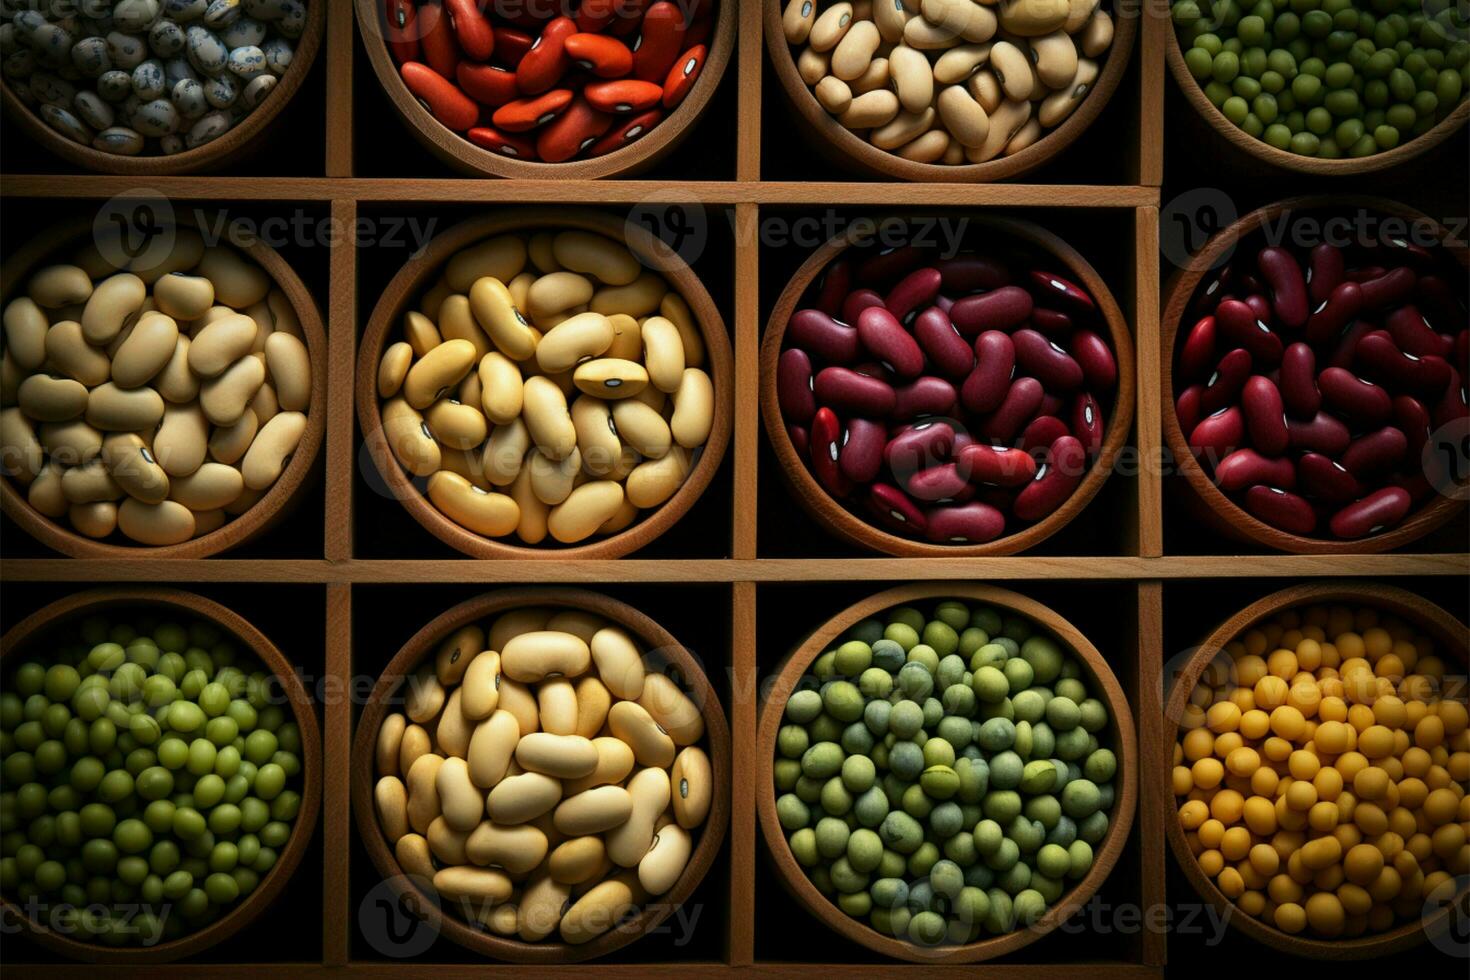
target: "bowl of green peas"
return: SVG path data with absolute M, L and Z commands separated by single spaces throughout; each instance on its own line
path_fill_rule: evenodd
M 1470 118 L 1470 24 L 1462 5 L 1445 0 L 1172 0 L 1167 59 L 1178 86 L 1198 112 L 1232 144 L 1274 166 L 1318 175 L 1366 173 L 1396 165 L 1439 144 Z
M 245 928 L 284 888 L 314 833 L 320 802 L 320 735 L 312 703 L 290 663 L 256 627 L 222 605 L 188 592 L 153 587 L 96 589 L 67 596 L 20 621 L 0 639 L 0 903 L 7 924 L 20 923 L 40 946 L 88 962 L 164 963 L 196 953 Z
M 757 807 L 761 829 L 783 886 L 830 929 L 890 958 L 928 963 L 973 963 L 1011 953 L 1045 936 L 1088 902 L 1114 866 L 1131 830 L 1137 791 L 1136 744 L 1128 699 L 1102 655 L 1074 625 L 1042 604 L 1009 590 L 951 581 L 903 586 L 861 600 L 827 622 L 786 658 L 769 687 L 757 727 Z

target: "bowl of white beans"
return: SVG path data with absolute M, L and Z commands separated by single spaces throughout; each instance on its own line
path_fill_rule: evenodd
M 7 258 L 0 278 L 5 348 L 0 363 L 0 509 L 41 544 L 76 558 L 203 558 L 252 540 L 284 516 L 312 468 L 324 433 L 326 391 L 325 332 L 312 295 L 284 257 L 257 239 L 234 233 L 216 237 L 208 224 L 161 225 L 131 244 L 92 222 L 60 223 Z
M 584 590 L 523 588 L 483 594 L 452 607 L 419 630 L 388 663 L 362 711 L 353 748 L 353 810 L 369 855 L 391 889 L 439 934 L 482 955 L 512 962 L 546 964 L 578 962 L 607 954 L 649 933 L 692 896 L 719 854 L 730 818 L 730 740 L 724 711 L 698 660 L 653 619 L 620 601 Z
M 867 4 L 838 0 L 765 0 L 765 36 L 774 68 L 792 108 L 808 124 L 803 129 L 826 157 L 850 169 L 881 178 L 921 181 L 983 182 L 1010 178 L 1031 171 L 1067 148 L 1100 115 L 1127 68 L 1139 19 L 1098 0 L 1011 0 L 998 4 L 967 0 L 879 0 Z
M 360 347 L 356 389 L 357 408 L 367 450 L 391 492 L 420 524 L 450 547 L 477 558 L 616 558 L 646 545 L 686 514 L 713 478 L 728 445 L 732 418 L 733 361 L 729 339 L 718 310 L 694 272 L 672 249 L 637 226 L 591 210 L 550 208 L 507 211 L 461 223 L 437 237 L 390 281 L 372 313 Z
M 91 4 L 45 4 L 13 2 L 0 3 L 0 103 L 17 126 L 33 141 L 72 164 L 89 170 L 128 175 L 182 174 L 215 169 L 231 161 L 274 120 L 300 87 L 325 36 L 326 0 L 101 0 Z

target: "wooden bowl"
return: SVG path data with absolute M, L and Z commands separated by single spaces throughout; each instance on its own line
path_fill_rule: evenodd
M 1164 432 L 1176 466 L 1185 477 L 1190 493 L 1186 500 L 1192 515 L 1227 537 L 1297 554 L 1374 554 L 1410 544 L 1447 522 L 1467 506 L 1465 502 L 1440 494 L 1387 533 L 1356 540 L 1309 537 L 1284 531 L 1260 521 L 1220 490 L 1203 470 L 1189 446 L 1177 418 L 1173 372 L 1174 352 L 1184 319 L 1202 280 L 1218 265 L 1222 264 L 1241 240 L 1268 226 L 1274 227 L 1284 213 L 1316 210 L 1339 213 L 1361 209 L 1425 224 L 1462 267 L 1470 267 L 1470 249 L 1436 221 L 1413 209 L 1382 197 L 1357 196 L 1297 197 L 1269 204 L 1238 219 L 1213 237 L 1171 278 L 1161 324 L 1163 361 L 1162 386 Z
M 1470 119 L 1470 100 L 1462 101 L 1448 116 L 1427 132 L 1389 150 L 1360 158 L 1323 159 L 1304 156 L 1280 149 L 1247 134 L 1228 119 L 1205 95 L 1201 86 L 1188 69 L 1176 30 L 1171 21 L 1165 29 L 1167 40 L 1166 59 L 1175 81 L 1185 98 L 1218 135 L 1237 149 L 1271 166 L 1316 176 L 1356 176 L 1390 168 L 1418 156 L 1442 142 Z
M 1055 534 L 1086 507 L 1108 477 L 1131 429 L 1134 409 L 1135 362 L 1130 330 L 1123 314 L 1100 275 L 1083 256 L 1056 235 L 1029 221 L 966 215 L 970 228 L 1019 239 L 1060 261 L 1070 275 L 1092 295 L 1107 326 L 1118 369 L 1118 381 L 1101 451 L 1079 486 L 1057 510 L 1043 520 L 986 543 L 963 545 L 937 544 L 892 534 L 868 522 L 837 501 L 820 485 L 793 446 L 783 421 L 777 396 L 776 373 L 787 323 L 804 295 L 831 262 L 852 245 L 846 232 L 838 234 L 813 253 L 792 277 L 778 299 L 767 322 L 760 355 L 760 388 L 761 412 L 767 435 L 782 466 L 782 474 L 806 512 L 833 534 L 855 546 L 902 557 L 970 557 L 1008 555 L 1028 549 Z
M 29 641 L 54 629 L 74 624 L 79 618 L 106 610 L 160 609 L 174 615 L 210 621 L 238 639 L 278 680 L 300 730 L 302 771 L 301 804 L 289 839 L 273 867 L 264 875 L 254 891 L 222 917 L 191 934 L 148 947 L 111 947 L 73 939 L 48 929 L 37 929 L 21 908 L 2 896 L 0 902 L 7 923 L 20 920 L 33 940 L 50 951 L 78 961 L 136 966 L 168 962 L 201 952 L 237 933 L 258 917 L 283 891 L 315 834 L 321 799 L 321 743 L 315 708 L 293 665 L 268 638 L 236 612 L 211 600 L 176 588 L 148 587 L 108 587 L 73 593 L 27 616 L 0 637 L 0 662 L 23 655 Z
M 376 868 L 399 899 L 412 895 L 412 901 L 401 903 L 419 913 L 433 930 L 476 953 L 509 962 L 541 965 L 575 963 L 603 956 L 653 930 L 692 895 L 713 864 L 727 833 L 730 810 L 730 736 L 725 714 L 700 662 L 660 625 L 633 607 L 600 593 L 561 587 L 523 587 L 489 592 L 462 602 L 436 617 L 411 637 L 390 661 L 371 692 L 358 721 L 352 752 L 352 802 L 358 829 Z M 641 909 L 637 916 L 585 944 L 573 945 L 558 941 L 529 942 L 498 936 L 442 911 L 437 896 L 426 895 L 404 871 L 379 827 L 374 797 L 376 740 L 380 725 L 399 696 L 398 689 L 422 662 L 433 657 L 439 643 L 461 626 L 527 606 L 589 611 L 627 629 L 645 649 L 645 655 L 666 660 L 666 670 L 701 708 L 706 730 L 702 746 L 710 757 L 713 775 L 713 794 L 710 809 L 688 863 L 671 891 Z
M 928 964 L 960 964 L 981 962 L 1017 951 L 1047 935 L 1087 904 L 1116 864 L 1131 831 L 1138 790 L 1136 739 L 1131 706 L 1105 658 L 1075 626 L 1045 605 L 1009 590 L 967 582 L 913 584 L 890 589 L 863 599 L 839 613 L 806 638 L 780 665 L 761 706 L 755 749 L 758 769 L 755 791 L 760 827 L 784 887 L 813 915 L 844 938 L 890 957 Z M 883 934 L 844 912 L 817 889 L 792 854 L 777 814 L 773 762 L 786 703 L 817 658 L 844 632 L 859 622 L 897 606 L 951 599 L 978 601 L 1026 616 L 1054 637 L 1077 658 L 1096 695 L 1106 701 L 1110 715 L 1107 732 L 1118 759 L 1117 792 L 1105 838 L 1097 847 L 1093 867 L 1031 926 L 960 946 L 925 947 Z
M 1467 627 L 1434 603 L 1403 589 L 1378 583 L 1328 580 L 1287 588 L 1260 599 L 1224 621 L 1196 648 L 1174 677 L 1165 712 L 1163 743 L 1169 752 L 1177 744 L 1180 718 L 1200 677 L 1230 641 L 1249 628 L 1285 610 L 1300 606 L 1328 603 L 1363 604 L 1398 616 L 1428 635 L 1463 666 L 1467 656 Z M 1200 897 L 1214 906 L 1223 921 L 1271 949 L 1320 961 L 1339 961 L 1371 958 L 1401 952 L 1450 927 L 1448 906 L 1416 921 L 1408 921 L 1387 932 L 1347 939 L 1327 940 L 1288 934 L 1240 910 L 1201 869 L 1188 843 L 1176 813 L 1164 818 L 1166 833 L 1173 856 Z M 1462 881 L 1458 902 L 1466 892 Z
M 297 493 L 311 471 L 323 440 L 326 413 L 327 340 L 320 314 L 311 293 L 290 264 L 274 248 L 256 239 L 237 240 L 228 233 L 222 238 L 262 268 L 290 301 L 299 321 L 311 359 L 312 387 L 307 414 L 307 427 L 298 446 L 280 477 L 253 507 L 213 531 L 176 545 L 156 546 L 116 544 L 89 538 L 36 511 L 11 479 L 0 477 L 0 510 L 45 546 L 74 558 L 141 558 L 198 559 L 214 555 L 251 541 L 279 522 L 295 504 Z M 31 272 L 94 233 L 92 220 L 80 219 L 50 227 L 7 258 L 0 272 L 0 303 L 8 303 L 14 291 L 22 287 Z M 181 226 L 205 229 L 213 220 L 224 220 L 229 216 L 221 214 L 182 221 Z
M 474 558 L 607 559 L 621 557 L 651 542 L 687 513 L 711 481 L 728 446 L 733 416 L 734 369 L 730 341 L 720 313 L 695 273 L 678 254 L 640 225 L 587 209 L 539 207 L 501 211 L 466 221 L 435 237 L 423 251 L 407 262 L 388 284 L 374 308 L 361 341 L 356 379 L 357 411 L 367 449 L 393 493 L 421 525 L 446 544 Z M 707 367 L 715 390 L 715 412 L 710 435 L 686 481 L 667 502 L 622 532 L 572 546 L 548 545 L 526 546 L 485 537 L 458 525 L 439 511 L 410 479 L 388 447 L 383 432 L 377 385 L 378 364 L 393 332 L 452 254 L 480 240 L 504 232 L 550 228 L 590 230 L 625 244 L 649 268 L 661 274 L 689 306 L 700 327 L 709 360 Z
M 718 6 L 707 58 L 694 87 L 680 104 L 645 135 L 625 147 L 599 157 L 554 163 L 513 159 L 478 146 L 441 124 L 408 89 L 386 44 L 386 13 L 380 0 L 355 0 L 358 24 L 369 61 L 386 94 L 421 144 L 452 168 L 465 174 L 518 179 L 589 179 L 632 176 L 650 169 L 683 142 L 708 106 L 730 60 L 736 33 L 736 8 L 742 0 L 723 0 Z
M 128 176 L 180 175 L 220 169 L 236 162 L 255 137 L 275 119 L 301 86 L 313 63 L 325 34 L 327 0 L 315 0 L 307 4 L 307 25 L 295 44 L 291 65 L 265 100 L 238 125 L 210 143 L 172 155 L 145 155 L 131 156 L 101 151 L 68 139 L 44 123 L 13 91 L 7 79 L 0 83 L 0 102 L 8 114 L 30 138 L 55 155 L 78 167 L 97 172 Z
M 958 182 L 975 183 L 997 181 L 1022 175 L 1044 164 L 1070 146 L 1100 114 L 1115 91 L 1128 65 L 1140 19 L 1135 11 L 1114 9 L 1115 35 L 1091 92 L 1063 123 L 1020 152 L 978 164 L 948 165 L 913 162 L 878 148 L 841 125 L 820 103 L 799 75 L 791 46 L 787 41 L 781 24 L 785 0 L 764 0 L 765 41 L 774 68 L 791 108 L 804 119 L 803 135 L 818 146 L 824 158 L 864 174 L 880 178 L 925 182 Z

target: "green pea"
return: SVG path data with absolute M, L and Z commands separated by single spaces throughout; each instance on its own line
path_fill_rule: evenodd
M 135 818 L 120 821 L 113 830 L 113 841 L 121 852 L 128 854 L 137 854 L 151 846 L 153 838 L 152 832 L 143 821 Z
M 823 688 L 822 699 L 826 711 L 839 721 L 854 722 L 863 715 L 864 696 L 857 686 L 848 681 L 832 681 Z M 267 761 L 276 749 L 276 739 L 270 732 L 256 731 L 247 738 L 246 755 L 251 761 L 260 764 Z M 261 755 L 268 738 L 270 751 Z

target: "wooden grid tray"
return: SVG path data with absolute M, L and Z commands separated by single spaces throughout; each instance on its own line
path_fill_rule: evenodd
M 431 213 L 447 224 L 481 208 L 524 203 L 634 204 L 662 202 L 703 209 L 717 242 L 696 265 L 729 322 L 737 358 L 734 445 L 707 495 L 674 533 L 627 560 L 470 562 L 440 546 L 396 505 L 368 490 L 351 395 L 357 338 L 382 280 L 358 273 L 388 261 L 349 247 L 310 249 L 298 267 L 328 316 L 329 398 L 323 469 L 294 516 L 244 550 L 204 561 L 80 560 L 49 557 L 7 522 L 5 621 L 88 582 L 170 581 L 222 600 L 259 625 L 320 685 L 325 778 L 322 825 L 292 890 L 249 931 L 192 963 L 107 970 L 120 978 L 137 974 L 430 976 L 521 975 L 527 968 L 481 961 L 445 940 L 417 960 L 394 960 L 375 952 L 363 938 L 358 915 L 375 874 L 349 818 L 349 757 L 356 710 L 345 692 L 354 678 L 372 679 L 417 626 L 465 596 L 502 584 L 540 582 L 596 585 L 650 613 L 704 659 L 731 719 L 736 790 L 752 783 L 759 683 L 801 637 L 860 594 L 915 580 L 1013 581 L 1081 626 L 1111 661 L 1134 707 L 1143 776 L 1138 816 L 1121 862 L 1099 896 L 1119 907 L 1178 910 L 1194 899 L 1167 866 L 1163 824 L 1171 809 L 1161 717 L 1167 658 L 1254 597 L 1295 580 L 1324 577 L 1399 578 L 1466 619 L 1466 528 L 1460 520 L 1407 553 L 1354 557 L 1245 554 L 1184 524 L 1157 465 L 1114 475 L 1077 526 L 1031 554 L 981 559 L 879 559 L 847 550 L 795 517 L 757 417 L 757 352 L 766 314 L 802 251 L 759 248 L 749 233 L 763 217 L 829 208 L 865 210 L 1001 208 L 1051 224 L 1105 273 L 1134 330 L 1139 385 L 1133 445 L 1145 461 L 1164 452 L 1159 403 L 1160 215 L 1171 219 L 1163 132 L 1188 132 L 1194 120 L 1163 82 L 1167 2 L 1146 0 L 1134 61 L 1087 145 L 1106 150 L 1117 166 L 1093 183 L 1089 157 L 1042 169 L 1037 183 L 944 186 L 842 180 L 787 147 L 789 118 L 763 52 L 760 2 L 742 0 L 736 58 L 691 143 L 715 148 L 680 152 L 647 180 L 515 181 L 455 178 L 409 142 L 368 70 L 349 2 L 331 4 L 325 52 L 285 116 L 292 135 L 274 132 L 274 152 L 252 157 L 252 176 L 136 178 L 50 173 L 57 164 L 8 142 L 0 188 L 14 226 L 118 195 L 157 194 L 179 201 L 225 202 L 263 213 L 292 207 L 350 228 L 359 217 Z M 818 971 L 877 978 L 921 970 L 956 975 L 966 967 L 911 967 L 842 946 L 782 891 L 758 845 L 753 794 L 736 791 L 728 843 L 696 897 L 706 914 L 687 945 L 650 936 L 595 966 L 612 977 L 781 976 Z M 1020 955 L 981 967 L 998 977 L 1060 976 L 1106 980 L 1162 975 L 1166 960 L 1193 965 L 1213 953 L 1198 936 L 1147 928 L 1118 915 L 1108 928 L 1049 936 Z M 1464 188 L 1435 167 L 1464 160 L 1464 133 L 1405 173 L 1375 178 L 1375 190 L 1440 214 L 1465 214 Z M 1242 211 L 1288 193 L 1290 180 L 1207 159 L 1215 147 L 1171 149 L 1171 179 L 1190 189 L 1210 180 L 1230 188 Z M 79 974 L 83 968 L 51 963 L 13 936 L 6 956 L 36 977 Z M 289 156 L 283 143 L 301 134 L 302 153 Z M 399 176 L 382 156 L 409 160 Z M 535 970 L 546 976 L 573 975 L 567 967 Z

